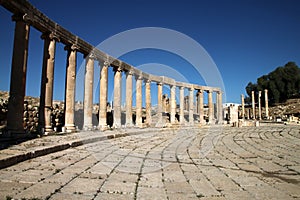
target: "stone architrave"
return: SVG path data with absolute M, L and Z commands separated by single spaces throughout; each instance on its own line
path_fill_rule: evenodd
M 75 45 L 69 45 L 64 48 L 68 51 L 67 56 L 67 62 L 66 77 L 66 81 L 65 102 L 65 128 L 66 132 L 74 132 L 76 129 L 74 120 L 75 110 L 75 94 L 76 74 L 76 70 L 77 50 L 77 46 Z
M 208 90 L 207 92 L 208 94 L 208 113 L 209 123 L 212 123 L 214 119 L 213 115 L 214 117 L 213 103 L 213 99 L 212 94 L 213 96 L 213 91 Z
M 121 86 L 122 76 L 122 72 L 121 68 L 114 68 L 114 94 L 113 111 L 113 120 L 114 118 L 113 127 L 116 128 L 121 128 Z
M 251 92 L 252 100 L 252 118 L 255 119 L 256 119 L 255 112 L 255 100 L 254 91 Z
M 20 133 L 24 133 L 23 120 L 24 102 L 26 83 L 27 60 L 28 56 L 28 46 L 29 38 L 30 26 L 22 20 L 22 16 L 13 15 L 13 20 L 17 22 L 15 24 L 14 43 L 13 50 L 11 71 L 10 88 L 9 99 L 8 103 L 7 124 L 7 129 L 9 134 Z
M 42 34 L 41 38 L 44 39 L 44 43 L 43 64 L 42 70 L 41 89 L 40 99 L 39 120 L 39 126 L 42 132 L 46 134 L 53 132 L 53 129 L 51 120 L 51 116 L 53 105 L 53 92 L 54 70 L 55 53 L 56 45 L 56 41 L 59 39 L 52 33 Z
M 258 119 L 261 120 L 261 91 L 259 91 L 258 98 Z
M 194 96 L 194 88 L 190 88 L 189 91 L 189 124 L 192 125 L 194 124 L 194 104 L 193 106 L 194 102 L 193 100 Z
M 170 86 L 171 91 L 170 94 L 171 92 L 170 97 L 170 123 L 173 124 L 176 122 L 176 117 L 175 119 L 176 111 L 176 98 L 175 100 L 176 94 L 176 86 L 172 85 L 173 86 Z
M 184 98 L 184 87 L 180 87 L 180 109 L 179 118 L 180 124 L 184 124 L 185 123 L 184 118 L 184 109 L 185 105 Z
M 244 96 L 245 95 L 241 94 L 241 99 L 242 113 L 242 118 L 244 121 L 245 117 L 245 107 L 244 100 Z
M 266 89 L 264 90 L 265 94 L 265 110 L 266 114 L 265 114 L 267 119 L 269 119 L 269 115 L 268 102 L 268 90 Z
M 131 71 L 127 71 L 126 74 L 126 127 L 131 127 L 133 126 L 132 119 L 132 77 L 133 73 Z
M 145 101 L 146 105 L 146 117 L 147 125 L 150 126 L 152 121 L 151 116 L 151 80 L 146 80 L 145 83 L 145 97 L 146 103 Z
M 163 84 L 161 83 L 157 83 L 157 99 L 158 97 L 157 102 L 158 100 L 157 107 L 157 116 L 158 120 L 156 124 L 156 127 L 162 127 L 164 125 L 162 121 L 163 119 L 162 120 L 163 104 L 163 99 L 162 90 Z
M 100 75 L 100 85 L 99 110 L 99 122 L 98 126 L 100 130 L 105 130 L 107 127 L 107 103 L 108 85 L 108 69 L 109 63 L 107 62 L 101 63 L 103 62 L 99 62 L 100 68 L 101 68 Z
M 93 92 L 94 72 L 94 56 L 91 54 L 86 57 L 85 80 L 84 85 L 84 121 L 83 126 L 84 130 L 91 130 L 93 127 L 92 121 L 93 109 Z
M 136 126 L 138 127 L 142 127 L 143 123 L 142 125 L 142 83 L 143 79 L 142 76 L 136 76 Z

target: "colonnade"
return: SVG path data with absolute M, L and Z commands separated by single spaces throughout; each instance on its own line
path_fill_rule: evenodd
M 11 71 L 10 94 L 8 107 L 7 126 L 8 133 L 23 133 L 23 107 L 25 92 L 28 50 L 29 32 L 31 25 L 42 32 L 42 38 L 44 41 L 44 49 L 41 82 L 39 127 L 46 133 L 54 131 L 51 122 L 51 112 L 53 104 L 54 63 L 56 50 L 56 43 L 59 42 L 65 45 L 66 55 L 65 103 L 65 132 L 72 132 L 76 130 L 74 117 L 75 111 L 76 63 L 77 54 L 82 53 L 86 61 L 85 71 L 84 92 L 84 121 L 83 128 L 88 130 L 93 128 L 92 118 L 93 104 L 94 68 L 95 62 L 99 62 L 100 72 L 99 115 L 99 120 L 97 126 L 101 129 L 107 129 L 108 76 L 108 68 L 112 66 L 114 74 L 113 89 L 114 87 L 113 100 L 113 127 L 117 128 L 134 126 L 141 127 L 145 125 L 149 126 L 152 124 L 151 83 L 157 83 L 157 118 L 156 127 L 164 126 L 162 114 L 163 112 L 162 89 L 164 85 L 170 86 L 170 124 L 176 124 L 176 114 L 179 114 L 179 124 L 184 124 L 184 89 L 189 90 L 188 125 L 194 125 L 194 115 L 198 114 L 200 119 L 200 123 L 204 123 L 203 93 L 205 90 L 208 94 L 208 117 L 210 121 L 222 122 L 222 91 L 218 88 L 198 85 L 194 84 L 178 82 L 173 79 L 162 76 L 156 76 L 142 72 L 134 67 L 112 57 L 102 52 L 86 42 L 77 37 L 50 20 L 27 2 L 19 2 L 15 0 L 9 1 L 3 0 L 1 5 L 13 12 L 19 11 L 13 18 L 15 21 L 15 32 Z M 122 114 L 121 106 L 122 100 L 122 75 L 126 74 L 126 121 L 124 125 L 121 120 Z M 133 78 L 136 79 L 135 91 L 136 91 L 136 116 L 135 125 L 132 119 L 133 111 Z M 142 98 L 143 90 L 143 81 L 145 85 L 145 100 L 146 120 L 143 124 L 143 106 Z M 217 118 L 214 117 L 213 92 L 217 92 Z M 179 112 L 177 111 L 176 94 L 176 88 L 178 88 L 180 93 Z M 194 105 L 194 92 L 197 91 L 196 105 Z M 43 18 L 39 21 L 34 20 L 36 18 Z M 194 106 L 197 108 L 194 114 Z M 25 13 L 31 13 L 30 16 Z

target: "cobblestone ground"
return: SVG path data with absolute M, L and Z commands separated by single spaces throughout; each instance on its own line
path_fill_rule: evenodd
M 224 127 L 223 130 L 210 128 L 190 129 L 148 133 L 92 143 L 29 160 L 5 169 L 0 170 L 0 199 L 7 199 L 11 197 L 17 199 L 49 199 L 53 200 L 78 199 L 213 199 L 300 199 L 300 139 L 299 126 L 265 126 L 263 127 L 244 127 L 240 128 Z

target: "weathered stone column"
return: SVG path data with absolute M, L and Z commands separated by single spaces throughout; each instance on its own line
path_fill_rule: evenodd
M 194 91 L 194 88 L 190 88 L 189 91 L 189 124 L 192 125 L 194 124 L 194 115 L 193 117 L 194 113 L 194 104 L 193 106 L 194 102 L 193 100 L 194 96 L 194 93 L 193 95 Z
M 122 76 L 122 72 L 121 68 L 114 68 L 114 94 L 113 111 L 113 120 L 114 118 L 113 127 L 116 128 L 120 128 L 121 126 L 121 86 Z
M 184 122 L 184 109 L 185 105 L 184 98 L 184 87 L 180 87 L 180 113 L 179 115 L 180 119 L 179 117 L 180 124 L 184 124 L 185 120 Z
M 145 83 L 145 92 L 146 108 L 146 119 L 148 126 L 150 126 L 152 121 L 151 116 L 151 80 L 146 80 Z
M 93 109 L 93 92 L 94 72 L 94 56 L 91 54 L 86 57 L 85 80 L 84 85 L 84 118 L 83 129 L 86 130 L 91 130 L 93 127 L 92 121 Z
M 176 86 L 172 85 L 173 86 L 170 86 L 171 91 L 170 92 L 170 123 L 173 124 L 176 122 L 176 117 L 175 119 L 176 111 Z
M 266 89 L 264 90 L 265 94 L 265 106 L 266 118 L 269 119 L 269 115 L 268 104 L 268 90 Z
M 41 91 L 40 98 L 39 121 L 39 125 L 40 129 L 44 129 L 44 133 L 47 134 L 53 132 L 53 129 L 51 121 L 51 115 L 53 104 L 53 91 L 54 69 L 55 52 L 56 44 L 56 40 L 59 40 L 58 39 L 55 35 L 51 33 L 51 34 L 47 33 L 42 35 L 42 39 L 44 39 L 44 43 L 43 64 L 42 70 Z
M 133 126 L 132 119 L 132 74 L 134 74 L 130 71 L 127 71 L 126 74 L 126 127 L 130 127 Z
M 244 96 L 242 93 L 241 97 L 241 101 L 242 111 L 242 118 L 244 121 L 245 117 L 245 111 L 244 100 Z
M 258 100 L 258 105 L 259 103 L 258 108 L 258 119 L 261 120 L 261 91 L 259 91 Z
M 157 83 L 157 99 L 158 97 L 157 102 L 158 100 L 157 107 L 157 111 L 158 121 L 156 125 L 156 127 L 161 127 L 163 126 L 162 117 L 163 107 L 162 92 L 162 83 Z
M 217 112 L 218 124 L 222 124 L 223 122 L 223 110 L 222 97 L 222 93 L 223 92 L 219 91 L 217 93 Z
M 198 101 L 199 111 L 199 115 L 200 123 L 203 124 L 204 124 L 205 120 L 204 122 L 204 113 L 203 98 L 203 92 L 202 90 L 198 90 L 198 99 L 199 97 Z
M 252 98 L 252 118 L 255 119 L 256 119 L 255 112 L 255 100 L 254 91 L 251 92 Z
M 14 15 L 12 20 L 16 21 L 15 28 L 14 41 L 14 45 L 12 59 L 11 75 L 10 84 L 10 89 L 8 105 L 7 122 L 7 127 L 9 134 L 14 133 L 24 133 L 23 120 L 24 104 L 24 100 L 26 84 L 27 59 L 28 57 L 28 44 L 29 38 L 30 26 L 22 20 L 22 16 L 18 16 Z
M 213 96 L 213 91 L 209 91 L 211 90 L 207 91 L 208 95 L 208 113 L 209 123 L 212 123 L 214 118 L 214 114 L 213 103 L 213 99 L 212 94 Z
M 77 46 L 75 45 L 69 45 L 64 48 L 68 51 L 67 56 L 67 62 L 66 77 L 66 81 L 65 102 L 65 126 L 66 132 L 72 132 L 76 130 L 75 123 L 74 124 L 75 104 L 75 94 L 76 74 L 76 70 L 77 50 Z
M 138 127 L 142 127 L 142 80 L 143 82 L 142 76 L 136 76 L 136 126 Z
M 106 62 L 102 63 L 99 62 L 100 68 L 101 66 L 100 79 L 100 88 L 99 107 L 99 129 L 104 130 L 107 128 L 107 102 L 108 84 L 108 69 L 109 63 Z

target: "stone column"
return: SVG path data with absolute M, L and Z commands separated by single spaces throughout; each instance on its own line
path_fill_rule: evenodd
M 142 127 L 142 83 L 143 79 L 142 81 L 142 76 L 137 76 L 136 79 L 136 126 L 138 127 Z
M 219 91 L 217 93 L 217 112 L 218 124 L 222 124 L 223 122 L 223 110 L 222 97 L 222 93 L 223 92 Z
M 22 16 L 18 16 L 14 15 L 12 20 L 16 21 L 15 27 L 14 42 L 11 71 L 10 88 L 9 99 L 8 103 L 7 124 L 8 133 L 24 133 L 23 120 L 24 104 L 24 100 L 26 84 L 27 59 L 28 57 L 28 44 L 29 38 L 30 26 L 22 20 Z
M 107 102 L 108 84 L 108 69 L 109 63 L 105 62 L 103 63 L 99 63 L 101 68 L 100 77 L 100 86 L 99 109 L 99 129 L 104 130 L 107 128 Z
M 258 100 L 258 105 L 259 103 L 258 107 L 259 105 L 258 112 L 258 119 L 261 120 L 261 91 L 259 91 Z
M 126 74 L 126 127 L 131 127 L 133 126 L 132 119 L 132 74 L 134 74 L 130 71 L 127 71 Z
M 194 105 L 192 104 L 194 104 L 193 100 L 194 96 L 193 92 L 194 94 L 194 88 L 190 88 L 189 91 L 189 107 L 188 105 L 189 109 L 189 124 L 192 125 L 194 124 L 194 115 L 193 117 L 194 113 Z
M 184 105 L 185 107 L 184 103 L 185 105 L 184 98 L 184 87 L 180 87 L 180 115 L 179 113 L 180 117 L 179 119 L 180 123 L 180 124 L 184 124 L 185 120 L 184 122 Z
M 157 83 L 157 99 L 158 97 L 157 101 L 158 101 L 157 105 L 157 109 L 158 121 L 156 125 L 156 127 L 161 127 L 163 126 L 162 117 L 163 107 L 162 92 L 162 83 Z
M 173 86 L 170 86 L 171 91 L 170 92 L 170 123 L 173 124 L 176 122 L 176 117 L 175 119 L 176 111 L 176 86 L 172 85 Z
M 93 96 L 94 68 L 94 56 L 91 54 L 86 57 L 85 80 L 84 85 L 84 118 L 83 129 L 86 130 L 91 130 L 93 127 L 92 121 L 93 109 Z
M 214 118 L 213 115 L 214 117 L 213 103 L 213 99 L 212 94 L 213 96 L 213 91 L 209 91 L 211 90 L 207 91 L 208 93 L 208 113 L 209 123 L 212 123 Z
M 244 96 L 242 93 L 241 97 L 241 101 L 242 111 L 242 118 L 244 121 L 245 117 L 245 111 L 244 100 Z
M 264 90 L 265 94 L 265 106 L 266 118 L 269 119 L 269 115 L 268 104 L 268 90 L 266 89 Z
M 256 119 L 255 112 L 255 100 L 254 91 L 251 92 L 252 98 L 252 118 L 255 119 Z
M 44 133 L 47 134 L 53 132 L 53 129 L 51 119 L 51 115 L 53 104 L 53 91 L 54 69 L 55 52 L 56 44 L 56 40 L 59 40 L 52 34 L 43 34 L 41 39 L 44 39 L 44 43 L 43 64 L 42 71 L 41 90 L 40 99 L 39 120 L 39 125 L 40 129 L 44 129 Z
M 151 116 L 151 80 L 146 80 L 145 83 L 145 89 L 146 111 L 146 119 L 148 126 L 150 126 L 152 121 Z
M 65 102 L 65 126 L 66 132 L 72 132 L 76 130 L 75 123 L 74 124 L 75 104 L 75 94 L 76 74 L 76 68 L 77 50 L 77 46 L 75 45 L 69 45 L 64 48 L 68 51 L 67 56 L 67 62 L 66 77 L 66 81 Z
M 204 113 L 203 98 L 203 92 L 202 90 L 198 90 L 198 94 L 199 102 L 198 101 L 199 107 L 199 115 L 200 123 L 203 124 L 205 123 L 204 118 Z
M 114 68 L 114 93 L 113 112 L 113 120 L 114 118 L 113 127 L 116 128 L 120 128 L 121 126 L 121 86 L 122 76 L 122 72 L 121 68 Z

